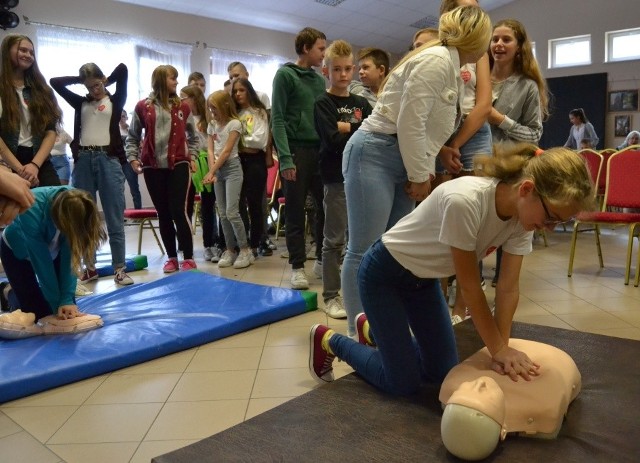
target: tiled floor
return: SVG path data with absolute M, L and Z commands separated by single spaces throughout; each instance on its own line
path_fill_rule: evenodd
M 0 460 L 13 463 L 78 462 L 149 462 L 151 458 L 197 441 L 241 422 L 317 387 L 307 371 L 308 331 L 311 324 L 327 323 L 343 333 L 346 328 L 345 322 L 328 319 L 322 311 L 316 311 L 173 355 L 0 405 Z M 536 241 L 533 254 L 525 258 L 521 279 L 521 299 L 515 320 L 640 340 L 640 288 L 623 285 L 623 264 L 626 248 L 626 232 L 604 231 L 605 270 L 598 269 L 593 236 L 586 233 L 580 236 L 573 278 L 566 277 L 570 233 L 559 231 L 549 235 L 549 248 Z M 215 264 L 198 261 L 200 270 L 229 278 L 269 285 L 288 287 L 290 271 L 285 259 L 280 258 L 285 242 L 280 238 L 275 256 L 260 259 L 248 269 L 219 271 Z M 162 278 L 162 258 L 150 234 L 142 248 L 149 261 L 149 269 L 131 274 L 137 283 Z M 113 280 L 106 278 L 89 285 L 96 293 L 114 290 Z M 127 227 L 127 249 L 136 252 L 137 228 Z M 334 364 L 339 376 L 350 373 L 349 367 L 343 362 Z M 196 256 L 201 256 L 202 243 L 199 234 L 195 237 Z M 312 279 L 312 290 L 321 293 L 321 280 Z M 488 259 L 485 266 L 487 276 L 491 276 L 492 261 Z M 490 287 L 486 294 L 492 300 L 494 292 Z

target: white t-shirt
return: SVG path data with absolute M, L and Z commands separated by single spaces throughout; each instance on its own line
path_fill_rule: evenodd
M 28 108 L 23 96 L 24 87 L 16 87 L 16 91 L 18 96 L 20 109 L 20 130 L 18 144 L 20 146 L 33 147 L 30 125 L 30 116 Z M 0 117 L 2 117 L 3 110 L 2 106 L 2 102 L 0 99 Z
M 81 118 L 82 124 L 81 128 L 80 141 L 80 146 L 88 146 L 92 145 L 99 146 L 106 146 L 110 144 L 110 134 L 109 130 L 113 107 L 112 103 L 108 95 L 100 100 L 95 100 L 82 103 L 81 112 Z
M 239 118 L 242 125 L 242 135 L 243 145 L 247 148 L 265 150 L 268 141 L 269 133 L 269 125 L 267 115 L 264 111 L 258 110 L 251 108 L 243 109 L 239 112 Z
M 256 93 L 261 102 L 262 102 L 267 110 L 271 110 L 271 105 L 269 97 L 266 93 L 259 91 L 256 90 Z
M 213 137 L 214 151 L 214 160 L 218 159 L 219 155 L 224 148 L 231 132 L 235 131 L 242 135 L 242 125 L 240 121 L 236 119 L 231 119 L 226 125 L 222 126 L 219 125 L 214 122 L 209 123 L 207 134 Z M 226 159 L 232 159 L 238 156 L 238 143 L 236 142 L 228 158 Z
M 197 147 L 198 151 L 202 150 L 206 151 L 208 147 L 207 134 L 200 131 L 199 127 L 202 116 L 192 114 L 194 121 L 195 129 L 195 133 L 197 140 Z
M 467 251 L 475 251 L 479 261 L 496 250 L 501 245 L 506 252 L 516 255 L 526 255 L 532 251 L 532 232 L 524 229 L 516 217 L 505 221 L 498 217 L 495 205 L 495 193 L 499 180 L 494 178 L 466 176 L 442 184 L 437 188 L 411 213 L 406 216 L 382 236 L 382 241 L 393 257 L 402 265 L 419 278 L 441 278 L 456 274 L 450 248 L 454 247 Z

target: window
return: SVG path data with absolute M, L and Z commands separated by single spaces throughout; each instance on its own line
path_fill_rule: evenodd
M 591 51 L 590 47 L 591 39 L 590 35 L 579 36 L 567 38 L 549 40 L 549 68 L 556 68 L 591 64 Z
M 640 28 L 631 29 L 616 31 L 606 32 L 605 36 L 606 40 L 605 48 L 606 46 L 606 62 L 612 62 L 632 60 L 636 60 L 640 59 Z
M 39 68 L 44 72 L 47 79 L 52 77 L 78 75 L 79 68 L 86 63 L 95 62 L 107 77 L 121 61 L 127 65 L 129 73 L 126 109 L 130 112 L 137 101 L 147 96 L 151 89 L 151 72 L 158 64 L 171 64 L 179 71 L 179 81 L 185 85 L 190 65 L 191 45 L 178 44 L 143 38 L 111 33 L 58 26 L 37 25 L 37 40 L 36 51 Z M 58 97 L 58 102 L 63 112 L 63 119 L 65 130 L 72 135 L 74 126 L 74 111 L 62 98 Z M 86 93 L 84 86 L 78 85 L 70 88 L 80 94 Z
M 227 69 L 229 64 L 237 61 L 244 64 L 249 74 L 249 79 L 255 90 L 265 93 L 271 98 L 273 77 L 280 66 L 289 60 L 280 56 L 261 55 L 229 50 L 218 49 L 213 48 L 211 58 L 211 73 L 209 81 L 209 88 L 213 91 L 222 89 L 225 81 L 228 80 L 228 73 Z

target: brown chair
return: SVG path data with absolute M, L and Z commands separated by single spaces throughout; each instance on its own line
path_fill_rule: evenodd
M 595 226 L 596 243 L 600 267 L 604 268 L 600 239 L 600 226 L 604 224 L 611 225 L 623 225 L 629 228 L 627 251 L 625 266 L 625 285 L 629 284 L 633 244 L 637 230 L 640 230 L 640 212 L 616 212 L 611 209 L 621 210 L 625 208 L 640 209 L 640 157 L 640 150 L 631 147 L 612 154 L 607 163 L 607 171 L 606 190 L 601 210 L 597 212 L 580 212 L 576 218 L 572 237 L 568 273 L 571 278 L 579 227 L 584 224 Z M 639 251 L 634 286 L 638 287 L 640 280 L 640 253 Z
M 153 234 L 160 249 L 163 256 L 165 251 L 153 225 L 153 221 L 158 219 L 157 211 L 153 208 L 144 208 L 142 209 L 125 209 L 124 214 L 125 219 L 133 220 L 139 224 L 138 249 L 138 256 L 141 252 L 142 238 L 143 230 L 148 229 L 152 230 Z

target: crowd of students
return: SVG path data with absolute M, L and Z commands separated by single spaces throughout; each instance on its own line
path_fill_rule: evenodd
M 205 76 L 196 72 L 187 77 L 188 85 L 178 90 L 178 71 L 171 65 L 160 65 L 151 74 L 152 93 L 136 103 L 129 125 L 126 120 L 128 67 L 121 63 L 107 77 L 95 63 L 83 64 L 77 76 L 52 78 L 49 86 L 37 66 L 33 44 L 27 36 L 10 34 L 2 41 L 0 80 L 0 155 L 10 172 L 0 172 L 0 220 L 9 226 L 0 247 L 10 285 L 24 306 L 39 305 L 38 318 L 46 312 L 74 316 L 71 281 L 97 279 L 95 252 L 106 236 L 96 224 L 97 209 L 88 204 L 100 195 L 117 285 L 133 284 L 124 267 L 125 238 L 123 224 L 125 177 L 132 186 L 141 174 L 158 215 L 160 232 L 168 258 L 163 267 L 165 273 L 197 269 L 192 232 L 193 197 L 200 194 L 205 259 L 223 267 L 245 268 L 273 251 L 267 232 L 265 198 L 267 171 L 277 157 L 286 207 L 285 235 L 293 289 L 308 289 L 310 280 L 305 270 L 308 197 L 313 205 L 314 275 L 322 279 L 324 306 L 329 317 L 347 319 L 347 337 L 319 324 L 311 329 L 310 369 L 316 380 L 331 381 L 333 357 L 345 358 L 366 380 L 388 392 L 403 394 L 415 391 L 421 381 L 441 381 L 457 360 L 451 323 L 470 315 L 493 358 L 496 371 L 528 380 L 539 368 L 525 353 L 508 347 L 511 322 L 518 300 L 518 275 L 535 229 L 551 228 L 589 206 L 593 191 L 586 167 L 573 150 L 560 148 L 543 151 L 536 148 L 548 110 L 548 92 L 523 24 L 513 18 L 493 24 L 475 0 L 443 0 L 439 29 L 418 31 L 408 53 L 391 70 L 388 53 L 376 48 L 363 48 L 355 57 L 350 44 L 338 39 L 328 46 L 324 33 L 308 26 L 295 39 L 296 62 L 283 65 L 274 76 L 272 99 L 254 89 L 245 66 L 239 62 L 229 63 L 229 87 L 206 94 Z M 82 194 L 61 183 L 50 157 L 54 144 L 66 141 L 54 90 L 75 109 L 73 137 L 68 137 L 75 162 L 71 182 Z M 493 315 L 482 290 L 482 259 L 497 249 L 496 307 Z M 444 298 L 447 278 L 457 274 L 458 292 L 452 318 Z M 68 221 L 82 220 L 91 232 L 89 245 L 79 250 L 77 232 Z M 42 230 L 40 245 L 25 250 L 16 237 Z M 75 83 L 87 87 L 83 96 L 66 88 Z M 0 297 L 8 305 L 10 288 L 4 285 Z M 588 125 L 569 137 L 571 148 Z M 21 300 L 39 290 L 40 298 L 28 303 Z M 18 216 L 29 208 L 43 212 Z M 30 193 L 29 187 L 51 186 Z M 359 82 L 353 79 L 358 66 Z

